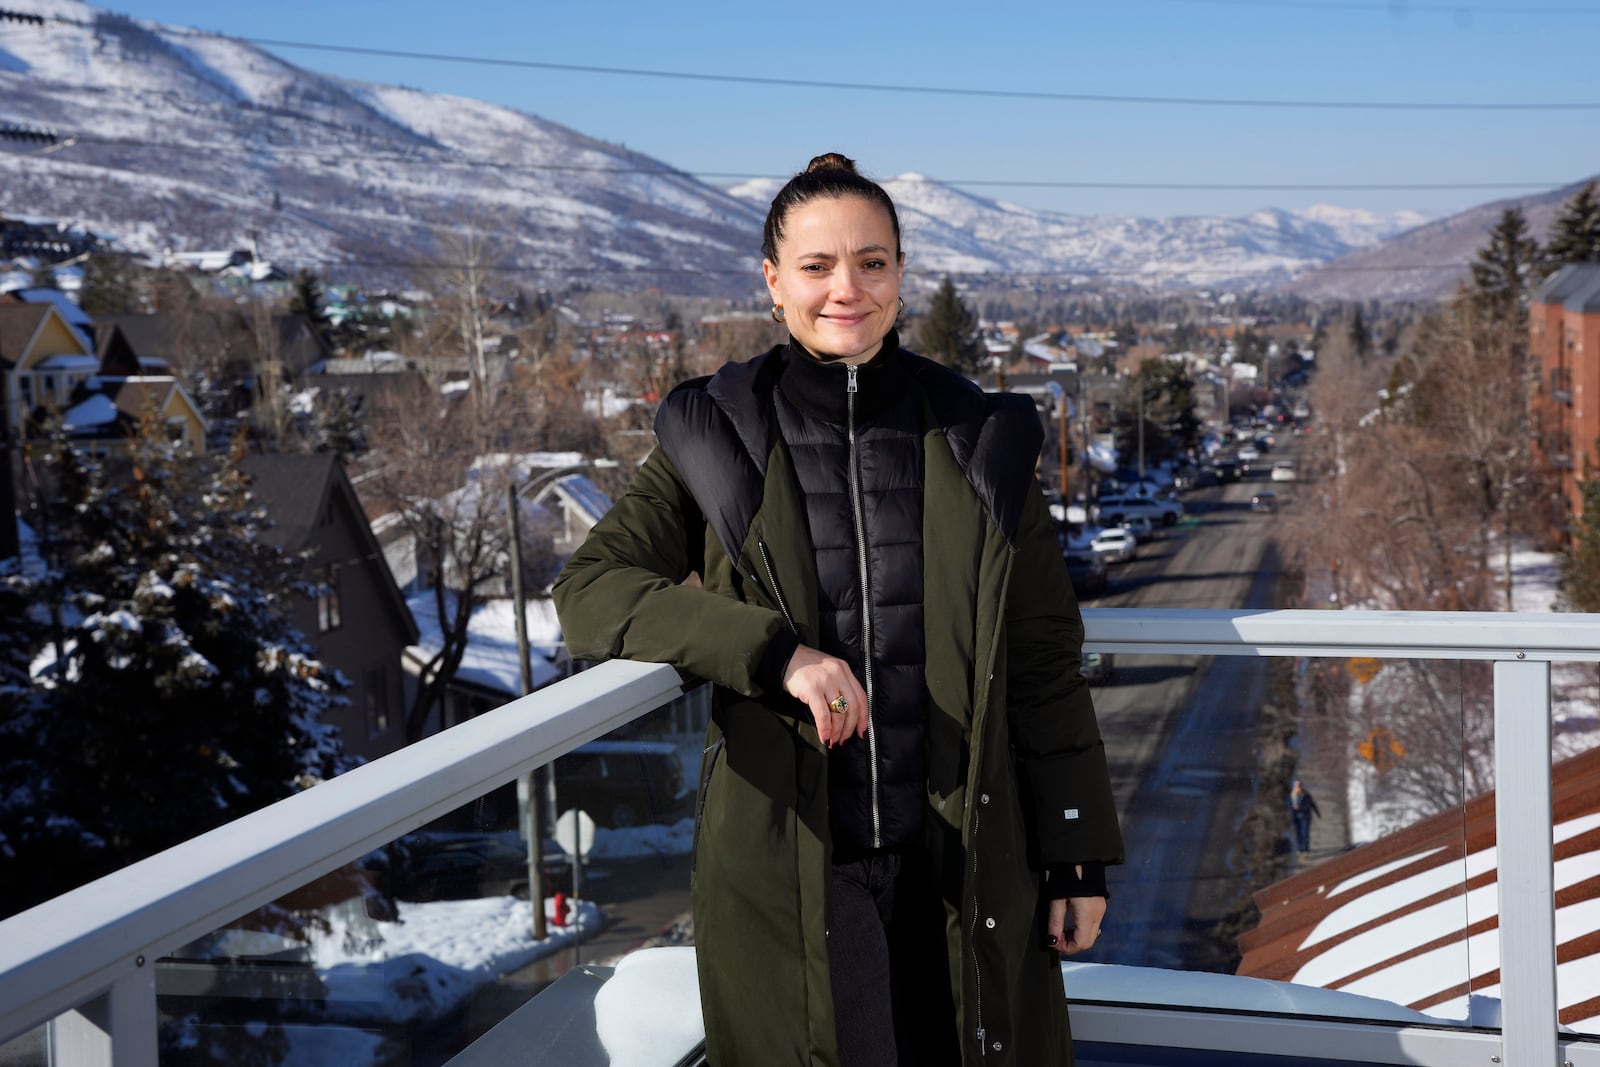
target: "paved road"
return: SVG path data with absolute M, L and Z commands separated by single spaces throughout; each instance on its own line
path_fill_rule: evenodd
M 1166 967 L 1197 967 L 1216 957 L 1207 935 L 1235 898 L 1239 879 L 1226 863 L 1236 826 L 1253 797 L 1255 721 L 1264 696 L 1265 661 L 1253 658 L 1176 656 L 1120 656 L 1112 683 L 1096 688 L 1096 701 L 1130 861 L 1110 873 L 1112 903 L 1094 961 Z M 1277 567 L 1271 540 L 1272 516 L 1250 512 L 1249 497 L 1269 483 L 1258 478 L 1190 493 L 1185 502 L 1191 518 L 1115 577 L 1110 593 L 1089 604 L 1120 607 L 1238 608 L 1271 606 Z

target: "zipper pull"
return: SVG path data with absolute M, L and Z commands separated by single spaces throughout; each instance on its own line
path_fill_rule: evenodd
M 847 365 L 848 376 L 847 383 L 847 393 L 858 393 L 857 370 L 856 365 Z

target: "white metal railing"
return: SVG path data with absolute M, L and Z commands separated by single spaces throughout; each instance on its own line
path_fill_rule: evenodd
M 143 1067 L 157 1064 L 155 959 L 682 694 L 677 672 L 659 665 L 613 662 L 582 673 L 0 922 L 0 1044 L 51 1019 L 59 1063 Z M 1553 904 L 1549 661 L 1600 661 L 1600 615 L 1090 609 L 1084 612 L 1091 650 L 1127 652 L 1493 660 L 1495 692 L 1503 1031 L 1499 1032 L 1346 1024 L 1110 1005 L 1075 1005 L 1074 1030 L 1081 1040 L 1303 1056 L 1333 1042 L 1342 1058 L 1371 1063 L 1559 1065 L 1600 1065 L 1600 1043 L 1568 1043 L 1557 1039 Z

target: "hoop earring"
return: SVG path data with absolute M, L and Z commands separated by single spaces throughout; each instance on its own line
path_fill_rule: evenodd
M 784 308 L 780 305 L 773 305 L 770 313 L 773 321 L 781 324 L 784 323 L 786 318 Z
M 902 296 L 898 300 L 897 317 L 905 311 L 906 304 Z

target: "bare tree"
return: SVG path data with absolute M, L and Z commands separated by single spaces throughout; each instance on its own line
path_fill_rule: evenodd
M 432 275 L 431 282 L 437 290 L 439 318 L 455 332 L 457 353 L 465 359 L 470 379 L 476 388 L 473 395 L 480 399 L 488 398 L 492 364 L 489 357 L 489 320 L 494 290 L 501 280 L 499 269 L 504 263 L 503 247 L 493 234 L 474 219 L 440 232 L 437 236 L 444 264 Z
M 496 389 L 489 397 L 443 396 L 436 386 L 419 381 L 414 388 L 397 391 L 376 404 L 369 431 L 381 464 L 363 486 L 381 508 L 396 515 L 400 527 L 414 540 L 420 567 L 425 569 L 439 627 L 440 645 L 419 672 L 417 690 L 404 718 L 408 743 L 425 735 L 433 710 L 440 706 L 467 649 L 469 625 L 473 612 L 502 587 L 506 577 L 508 535 L 505 512 L 506 488 L 515 474 L 509 465 L 480 462 L 486 457 L 526 446 L 527 409 L 516 390 Z

